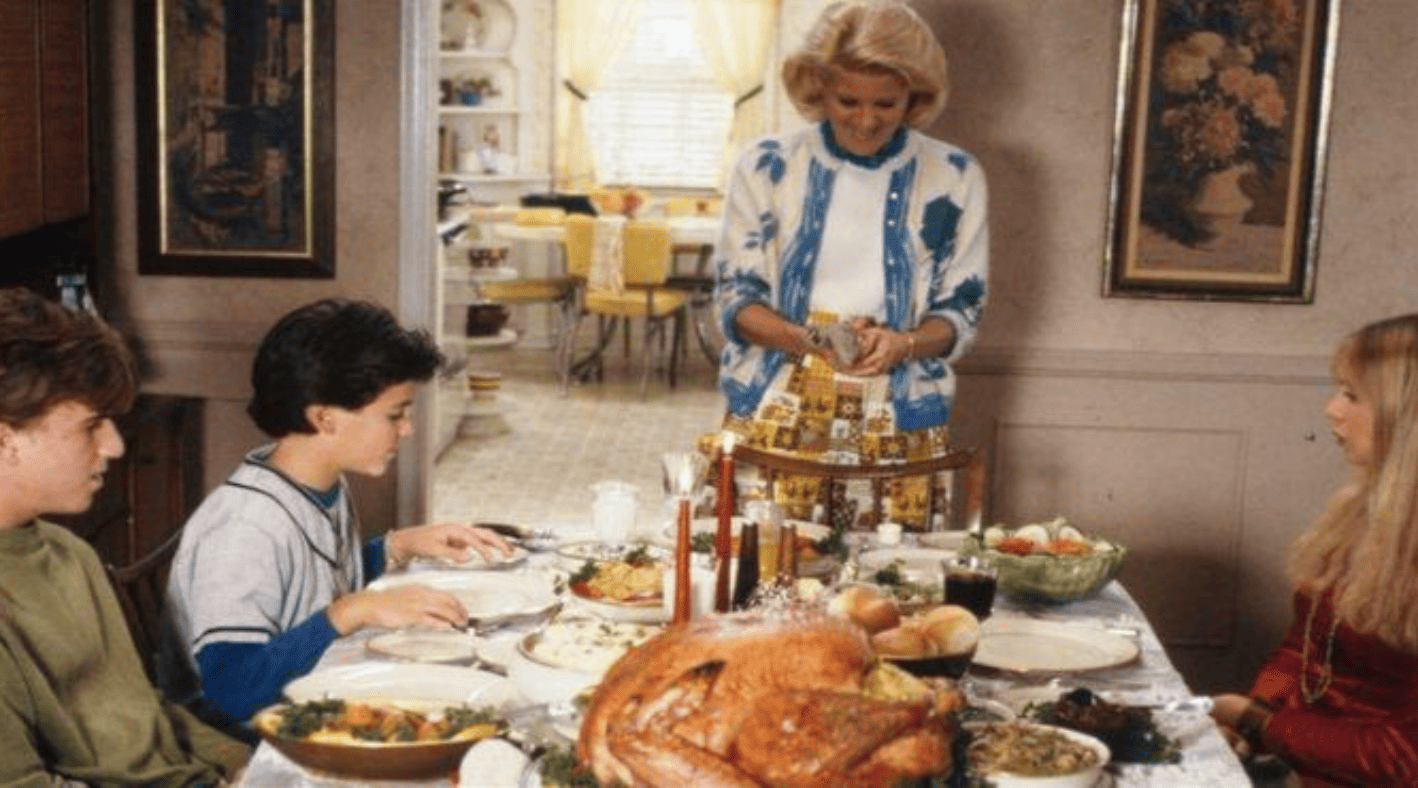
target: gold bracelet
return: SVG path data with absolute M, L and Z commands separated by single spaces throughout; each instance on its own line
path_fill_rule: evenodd
M 907 348 L 906 361 L 912 361 L 915 357 L 915 339 L 914 334 L 908 331 L 905 335 L 907 340 Z

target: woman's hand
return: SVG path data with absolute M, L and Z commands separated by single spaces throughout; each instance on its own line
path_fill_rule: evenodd
M 1239 756 L 1245 757 L 1251 754 L 1251 746 L 1238 731 L 1241 718 L 1253 701 L 1250 697 L 1237 694 L 1221 694 L 1213 697 L 1214 704 L 1210 714 L 1217 724 L 1225 740 Z
M 849 375 L 870 376 L 885 374 L 897 366 L 909 360 L 913 343 L 905 332 L 898 332 L 862 319 L 853 321 L 853 327 L 856 331 L 859 349 L 858 356 L 839 367 L 839 371 Z
M 400 529 L 389 532 L 386 538 L 386 563 L 390 565 L 402 564 L 415 557 L 431 558 L 459 562 L 468 560 L 471 556 L 470 550 L 474 550 L 489 562 L 505 556 L 511 552 L 511 547 L 507 541 L 493 531 L 463 523 L 439 523 Z
M 419 626 L 447 629 L 466 627 L 468 619 L 467 611 L 455 596 L 420 584 L 406 584 L 383 590 L 365 590 L 345 595 L 333 601 L 326 610 L 332 625 L 343 636 L 370 627 L 390 627 Z

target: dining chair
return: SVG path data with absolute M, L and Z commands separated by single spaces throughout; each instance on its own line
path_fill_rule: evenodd
M 622 225 L 620 240 L 623 289 L 619 291 L 582 285 L 579 289 L 579 305 L 574 311 L 565 347 L 561 353 L 565 371 L 562 376 L 563 392 L 573 374 L 585 379 L 593 370 L 598 380 L 603 378 L 603 355 L 617 325 L 624 323 L 627 333 L 632 320 L 643 320 L 644 363 L 640 387 L 641 397 L 647 392 L 649 375 L 657 350 L 663 355 L 667 329 L 671 329 L 667 380 L 672 389 L 676 384 L 678 348 L 682 337 L 687 296 L 684 291 L 665 286 L 671 260 L 671 239 L 668 227 L 663 222 L 631 220 Z M 564 234 L 569 272 L 583 279 L 589 277 L 593 263 L 594 223 L 573 232 L 569 223 Z M 596 349 L 585 359 L 576 363 L 573 358 L 581 318 L 593 314 L 599 319 Z M 626 333 L 627 351 L 630 339 Z
M 511 306 L 546 304 L 553 308 L 555 319 L 552 340 L 552 348 L 559 348 L 569 323 L 575 279 L 565 271 L 561 261 L 556 261 L 555 270 L 544 276 L 519 276 L 509 279 L 490 279 L 479 282 L 477 286 L 478 295 L 482 298 Z M 524 207 L 518 209 L 513 218 L 514 223 L 525 226 L 546 227 L 564 224 L 568 215 L 563 209 L 554 207 Z M 525 265 L 525 261 L 514 261 L 513 266 Z M 558 364 L 554 369 L 561 371 Z
M 150 679 L 155 682 L 159 680 L 158 671 L 161 650 L 168 644 L 164 636 L 166 601 L 166 587 L 170 566 L 180 541 L 182 530 L 179 528 L 157 547 L 132 563 L 120 566 L 105 562 L 105 569 L 114 588 L 135 645 Z
M 946 525 L 945 530 L 963 529 L 968 532 L 979 531 L 983 526 L 988 482 L 984 450 L 971 447 L 954 447 L 937 457 L 900 463 L 858 464 L 841 464 L 787 455 L 745 445 L 737 445 L 732 450 L 734 461 L 757 467 L 769 490 L 783 476 L 804 476 L 823 480 L 832 485 L 840 485 L 850 480 L 866 480 L 870 483 L 872 511 L 869 522 L 875 524 L 885 520 L 883 500 L 888 482 L 897 479 L 927 477 L 924 530 L 935 530 L 938 524 Z M 827 523 L 837 524 L 841 515 L 839 496 L 828 494 L 826 506 Z M 944 515 L 937 521 L 936 514 Z

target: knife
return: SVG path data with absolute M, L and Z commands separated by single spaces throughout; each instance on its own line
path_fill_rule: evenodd
M 1186 698 L 1176 699 L 1157 704 L 1143 704 L 1146 708 L 1167 713 L 1208 713 L 1214 708 L 1214 699 L 1209 696 L 1191 696 Z

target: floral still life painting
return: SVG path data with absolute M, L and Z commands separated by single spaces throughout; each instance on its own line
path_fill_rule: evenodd
M 1324 125 L 1327 121 L 1334 18 L 1338 0 L 1128 0 L 1118 96 L 1109 256 L 1104 293 L 1116 295 L 1310 301 L 1322 182 Z

